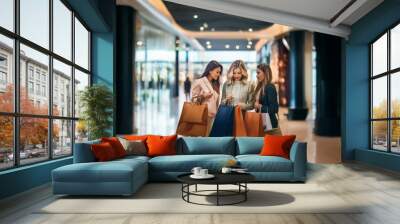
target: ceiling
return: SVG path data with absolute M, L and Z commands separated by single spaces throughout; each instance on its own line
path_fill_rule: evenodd
M 384 1 L 382 0 L 267 0 L 169 0 L 117 0 L 117 4 L 131 6 L 137 10 L 153 24 L 178 37 L 193 49 L 202 50 L 226 50 L 225 45 L 229 43 L 231 51 L 237 44 L 241 50 L 249 39 L 254 40 L 251 49 L 255 48 L 255 40 L 259 40 L 256 46 L 263 42 L 271 40 L 278 36 L 282 36 L 294 29 L 299 29 L 328 34 L 344 38 L 348 38 L 351 32 L 351 25 L 353 24 Z M 211 44 L 206 44 L 209 40 Z M 210 49 L 208 45 L 213 47 Z
M 198 39 L 199 43 L 207 50 L 234 50 L 232 51 L 239 50 L 254 50 L 255 42 L 256 44 L 257 40 L 253 40 L 233 39 Z M 211 46 L 211 49 L 207 48 L 207 46 Z M 248 43 L 250 42 L 251 44 Z
M 239 0 L 164 0 L 166 1 L 213 11 L 242 17 L 250 19 L 288 26 L 296 28 L 338 36 L 346 38 L 351 34 L 351 25 L 357 21 L 374 8 L 384 1 L 382 0 L 292 0 L 253 0 L 249 1 Z
M 169 12 L 177 24 L 186 30 L 196 32 L 243 32 L 254 32 L 265 29 L 273 25 L 272 23 L 245 18 L 212 11 L 184 5 L 163 1 Z M 257 40 L 251 39 L 224 39 L 202 38 L 196 38 L 205 50 L 254 50 L 254 46 Z M 250 40 L 252 44 L 248 44 Z M 230 48 L 226 48 L 228 44 Z
M 266 28 L 272 25 L 271 23 L 249 19 L 226 14 L 193 7 L 178 4 L 165 1 L 164 2 L 165 5 L 174 19 L 179 25 L 185 29 L 192 31 L 202 31 L 199 27 L 203 27 L 205 29 L 203 31 L 246 31 L 250 28 L 255 31 Z M 204 26 L 206 23 L 206 27 Z M 198 16 L 195 18 L 193 17 Z
M 312 18 L 325 20 L 328 21 L 335 16 L 336 12 L 337 13 L 349 3 L 354 0 L 295 0 L 297 1 L 289 0 L 252 0 L 250 1 L 246 1 L 246 5 L 251 5 L 255 7 L 274 9 L 274 10 L 287 12 L 292 14 L 304 16 Z M 243 0 L 225 0 L 226 2 L 243 3 Z

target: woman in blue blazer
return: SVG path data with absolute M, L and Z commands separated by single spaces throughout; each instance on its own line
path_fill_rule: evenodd
M 272 84 L 272 73 L 271 69 L 269 65 L 263 63 L 257 66 L 257 85 L 254 92 L 255 102 L 254 106 L 257 112 L 268 113 L 270 117 L 272 128 L 279 128 L 278 121 L 278 116 L 277 116 L 279 108 L 278 100 L 277 96 L 277 92 L 274 84 Z

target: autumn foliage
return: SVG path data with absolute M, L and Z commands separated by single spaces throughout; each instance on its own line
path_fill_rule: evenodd
M 20 118 L 20 148 L 23 149 L 28 145 L 34 145 L 42 144 L 43 146 L 47 143 L 48 137 L 48 118 L 40 118 L 24 117 L 24 116 Z M 36 105 L 29 98 L 28 94 L 25 89 L 26 88 L 20 87 L 20 110 L 22 114 L 47 115 L 48 113 L 48 108 L 47 103 Z M 0 116 L 0 148 L 13 148 L 13 116 Z M 5 112 L 13 112 L 14 103 L 13 90 L 13 86 L 9 85 L 7 88 L 5 93 L 0 93 L 0 111 Z M 59 128 L 55 124 L 53 127 L 53 138 L 57 138 L 59 134 Z
M 385 121 L 377 121 L 379 122 L 374 122 L 373 127 L 373 129 L 374 137 L 383 138 L 387 135 L 387 122 Z M 381 103 L 377 106 L 373 107 L 373 118 L 386 118 L 388 117 L 387 106 L 387 102 L 386 100 L 379 102 Z M 391 125 L 392 133 L 392 141 L 397 141 L 400 137 L 400 126 L 399 122 L 392 121 Z M 391 117 L 396 117 L 396 118 L 400 117 L 400 101 L 398 100 L 392 100 L 391 109 Z

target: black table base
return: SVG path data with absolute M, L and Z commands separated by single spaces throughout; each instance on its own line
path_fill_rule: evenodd
M 199 205 L 220 206 L 229 205 L 233 205 L 241 203 L 247 201 L 247 193 L 249 190 L 247 186 L 247 183 L 243 183 L 231 184 L 229 185 L 234 185 L 238 186 L 238 190 L 226 190 L 220 189 L 220 185 L 227 185 L 225 184 L 215 184 L 216 186 L 216 190 L 198 190 L 197 185 L 199 184 L 194 184 L 182 183 L 182 189 L 181 187 L 182 195 L 182 199 L 187 202 L 190 203 Z M 216 204 L 209 204 L 197 203 L 190 200 L 191 196 L 216 197 Z M 230 203 L 221 203 L 221 197 L 233 197 L 235 196 L 240 196 L 240 200 L 235 201 Z M 195 191 L 190 191 L 190 186 L 195 186 Z M 205 194 L 201 192 L 214 192 L 217 194 Z

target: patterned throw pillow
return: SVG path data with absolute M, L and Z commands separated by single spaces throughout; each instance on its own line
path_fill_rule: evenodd
M 132 155 L 145 156 L 147 155 L 147 151 L 146 146 L 144 141 L 140 140 L 129 140 L 122 138 L 119 137 L 119 140 L 121 143 L 126 152 L 127 155 Z

